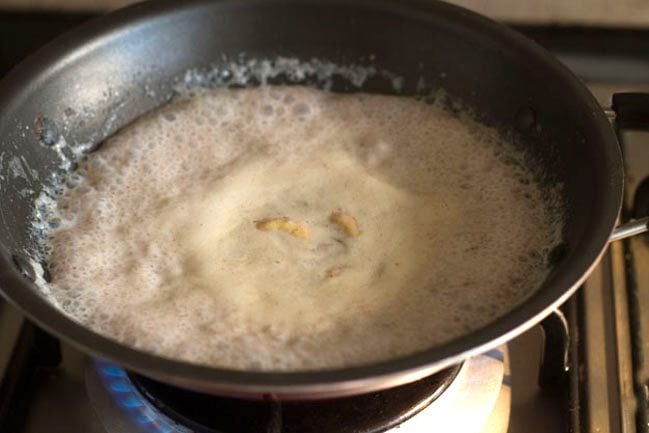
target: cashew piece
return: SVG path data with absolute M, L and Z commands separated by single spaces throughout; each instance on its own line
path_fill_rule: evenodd
M 348 268 L 349 267 L 345 265 L 341 265 L 339 266 L 334 266 L 327 269 L 326 268 L 325 274 L 325 278 L 331 278 L 339 276 L 343 271 L 344 270 Z
M 256 227 L 258 230 L 268 232 L 283 231 L 294 237 L 305 240 L 309 240 L 309 232 L 303 225 L 286 217 L 282 217 L 278 218 L 269 218 L 258 221 L 256 221 Z
M 333 223 L 339 226 L 340 229 L 349 237 L 358 237 L 361 233 L 357 220 L 352 216 L 339 210 L 336 210 L 331 213 L 329 220 Z

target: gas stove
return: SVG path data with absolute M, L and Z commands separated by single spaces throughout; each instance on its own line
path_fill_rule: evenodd
M 638 237 L 612 244 L 598 267 L 574 297 L 543 323 L 496 350 L 470 359 L 461 365 L 415 383 L 381 392 L 335 400 L 312 402 L 249 401 L 207 396 L 178 389 L 126 371 L 117 365 L 90 358 L 66 342 L 61 342 L 27 321 L 18 311 L 0 299 L 0 433 L 246 433 L 250 432 L 289 433 L 374 433 L 396 431 L 403 433 L 446 431 L 473 433 L 570 432 L 648 432 L 649 364 L 645 359 L 649 343 L 649 241 L 649 237 Z M 582 78 L 605 107 L 610 106 L 610 96 L 617 91 L 649 89 L 649 31 L 530 27 L 518 28 L 547 47 Z M 0 12 L 0 78 L 15 63 L 59 33 L 87 19 L 89 15 Z M 622 219 L 649 215 L 649 132 L 619 130 L 627 173 L 626 200 Z

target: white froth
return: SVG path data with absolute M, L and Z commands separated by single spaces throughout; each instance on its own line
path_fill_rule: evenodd
M 52 293 L 65 313 L 109 337 L 162 356 L 222 367 L 262 370 L 304 370 L 356 365 L 420 351 L 476 329 L 505 313 L 539 287 L 548 272 L 544 257 L 560 241 L 561 221 L 523 163 L 523 156 L 491 129 L 410 98 L 361 94 L 339 95 L 308 88 L 271 86 L 252 89 L 224 89 L 196 92 L 144 117 L 111 138 L 71 176 L 50 217 L 48 246 Z M 282 232 L 259 231 L 254 223 L 271 217 L 289 217 L 308 228 L 309 241 Z M 328 217 L 337 209 L 352 215 L 361 227 L 360 237 L 348 237 Z

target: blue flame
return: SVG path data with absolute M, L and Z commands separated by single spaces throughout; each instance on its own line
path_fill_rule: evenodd
M 137 428 L 139 433 L 193 433 L 193 431 L 185 427 L 179 425 L 157 410 L 142 396 L 123 369 L 114 364 L 101 360 L 95 360 L 95 367 L 105 386 L 115 402 L 124 412 L 131 421 Z

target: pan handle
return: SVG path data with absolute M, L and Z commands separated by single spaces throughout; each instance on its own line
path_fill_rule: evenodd
M 649 93 L 631 92 L 613 94 L 612 101 L 611 110 L 605 110 L 608 117 L 615 122 L 616 129 L 634 129 L 649 130 Z M 647 232 L 649 229 L 649 217 L 645 217 L 625 223 L 615 228 L 609 240 L 612 242 Z
M 609 241 L 616 241 L 647 232 L 649 231 L 649 217 L 645 217 L 621 225 L 615 228 L 610 236 Z

